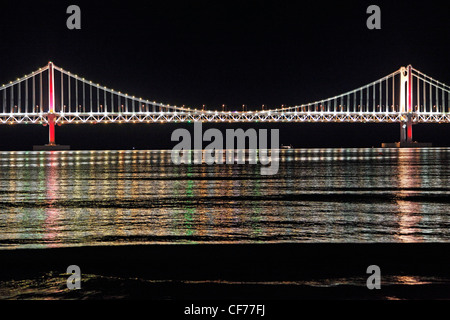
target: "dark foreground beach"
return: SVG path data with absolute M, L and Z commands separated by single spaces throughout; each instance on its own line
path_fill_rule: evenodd
M 450 299 L 450 244 L 442 243 L 420 244 L 235 244 L 149 245 L 6 250 L 0 251 L 0 298 L 5 299 L 54 299 L 59 300 L 78 299 L 97 300 L 102 299 L 219 300 L 281 300 L 326 299 L 330 300 L 429 299 Z M 68 290 L 66 284 L 67 277 L 66 270 L 69 265 L 78 265 L 81 270 L 81 290 Z M 366 272 L 369 265 L 378 265 L 381 270 L 381 289 L 369 290 L 365 284 L 369 276 Z

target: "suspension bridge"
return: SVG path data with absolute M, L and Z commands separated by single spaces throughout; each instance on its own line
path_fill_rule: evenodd
M 450 87 L 417 70 L 411 66 L 403 67 L 384 77 L 361 87 L 333 97 L 301 105 L 284 107 L 269 110 L 249 111 L 216 111 L 175 106 L 135 97 L 95 83 L 61 68 L 50 62 L 46 66 L 25 76 L 0 87 L 0 124 L 37 124 L 49 127 L 49 144 L 42 146 L 35 146 L 35 150 L 55 150 L 68 149 L 68 146 L 57 146 L 55 138 L 55 126 L 71 124 L 126 123 L 169 123 L 214 122 L 229 123 L 250 122 L 327 122 L 400 123 L 400 142 L 382 145 L 386 147 L 409 147 L 428 146 L 413 141 L 412 126 L 418 123 L 450 123 Z

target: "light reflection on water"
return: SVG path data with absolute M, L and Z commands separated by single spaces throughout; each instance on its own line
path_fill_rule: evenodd
M 450 149 L 444 148 L 416 149 L 309 149 L 281 150 L 279 175 L 261 177 L 259 165 L 172 165 L 170 151 L 78 151 L 56 152 L 0 152 L 0 248 L 38 247 L 142 243 L 217 243 L 298 242 L 433 242 L 450 240 L 450 221 L 448 213 L 450 171 L 449 167 Z

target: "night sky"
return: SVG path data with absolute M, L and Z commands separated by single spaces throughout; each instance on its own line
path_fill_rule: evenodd
M 443 1 L 342 1 L 309 3 L 276 1 L 65 1 L 16 1 L 3 0 L 0 11 L 0 83 L 9 82 L 53 61 L 56 65 L 102 85 L 147 99 L 169 104 L 220 110 L 224 103 L 228 110 L 241 110 L 244 103 L 250 111 L 260 109 L 263 104 L 271 108 L 287 105 L 297 105 L 343 93 L 378 79 L 408 64 L 442 82 L 450 84 L 449 5 Z M 281 143 L 302 147 L 369 147 L 399 140 L 399 124 L 297 124 L 271 124 L 233 125 L 228 128 L 279 128 Z M 171 149 L 176 143 L 170 141 L 172 130 L 189 125 L 117 125 L 68 125 L 57 128 L 57 143 L 71 145 L 73 149 Z M 4 126 L 0 127 L 0 150 L 31 150 L 34 144 L 45 144 L 48 140 L 48 128 L 36 125 Z M 414 140 L 450 146 L 450 125 L 414 125 Z M 66 8 L 72 4 L 80 5 L 82 15 L 82 30 L 68 30 Z M 366 28 L 367 8 L 371 3 L 381 7 L 381 30 L 370 30 Z

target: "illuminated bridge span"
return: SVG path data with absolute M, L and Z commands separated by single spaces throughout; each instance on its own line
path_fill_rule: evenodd
M 174 106 L 147 100 L 117 91 L 95 83 L 56 66 L 51 61 L 47 66 L 0 87 L 0 124 L 39 124 L 49 126 L 49 145 L 55 145 L 55 125 L 82 123 L 154 123 L 213 122 L 387 122 L 396 122 L 401 124 L 401 142 L 412 143 L 412 125 L 416 123 L 450 123 L 450 87 L 434 79 L 415 69 L 411 65 L 404 67 L 378 80 L 351 91 L 329 98 L 305 104 L 269 110 L 251 111 L 213 111 Z

